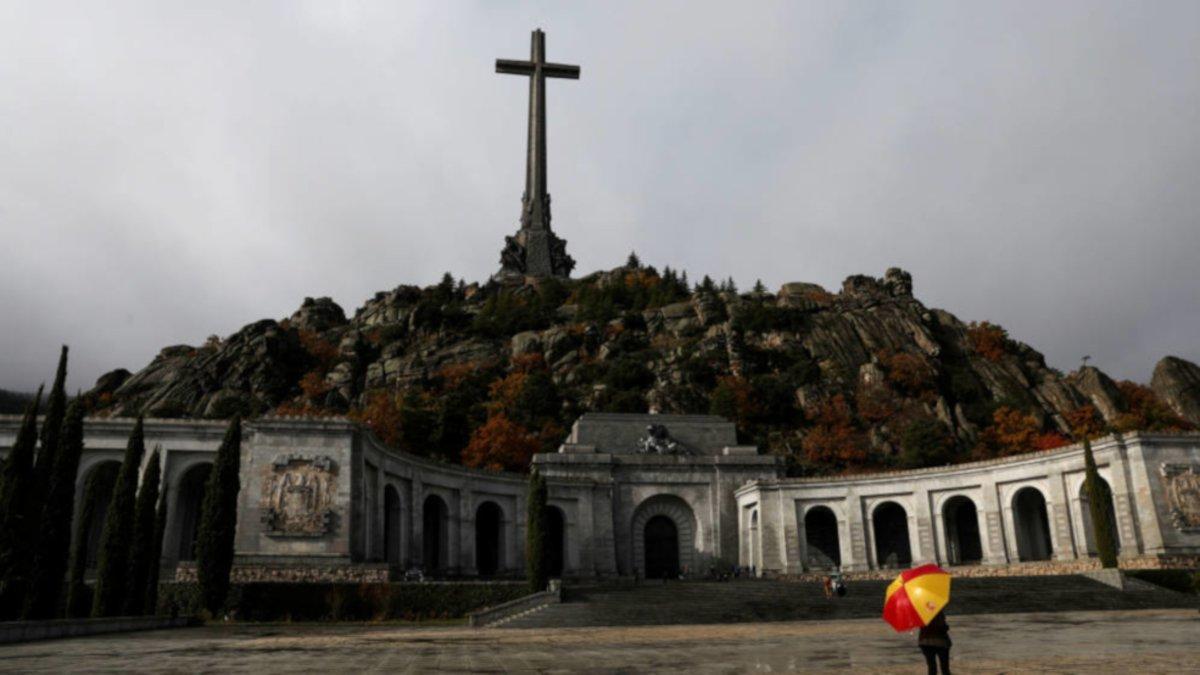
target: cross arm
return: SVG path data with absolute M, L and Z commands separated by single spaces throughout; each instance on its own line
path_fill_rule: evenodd
M 571 65 L 552 63 L 545 63 L 542 67 L 543 74 L 547 77 L 571 79 L 579 79 L 580 75 L 580 67 L 575 65 Z
M 496 59 L 496 73 L 527 75 L 532 75 L 535 71 L 535 63 L 528 61 L 513 60 L 503 59 Z

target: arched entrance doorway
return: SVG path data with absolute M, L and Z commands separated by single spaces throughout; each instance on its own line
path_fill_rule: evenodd
M 878 568 L 898 568 L 910 566 L 912 559 L 906 511 L 896 502 L 884 502 L 875 509 L 872 518 L 873 531 L 875 542 L 876 563 Z
M 1013 512 L 1019 561 L 1029 561 L 1050 560 L 1052 548 L 1046 504 L 1041 492 L 1032 487 L 1025 487 L 1017 492 L 1013 500 Z
M 448 561 L 448 509 L 442 498 L 436 495 L 430 495 L 424 500 L 423 511 L 423 527 L 422 536 L 424 573 L 433 574 L 443 570 Z
M 202 463 L 191 467 L 185 471 L 180 480 L 176 505 L 176 531 L 179 535 L 177 552 L 179 560 L 188 561 L 195 559 L 195 545 L 198 532 L 206 484 L 212 469 L 211 463 Z
M 947 562 L 951 565 L 976 564 L 983 560 L 977 510 L 971 499 L 961 495 L 950 498 L 943 507 L 943 517 L 945 533 Z
M 81 519 L 76 532 L 76 540 L 74 550 L 77 557 L 82 550 L 86 569 L 94 569 L 98 563 L 99 542 L 107 519 L 109 506 L 120 467 L 120 462 L 107 461 L 94 466 L 89 472 L 84 484 L 84 491 L 81 506 Z
M 388 563 L 393 565 L 401 563 L 401 509 L 399 493 L 393 485 L 387 485 L 384 490 L 384 544 L 385 558 Z
M 476 568 L 479 575 L 483 577 L 490 577 L 496 574 L 502 567 L 502 530 L 503 514 L 499 506 L 493 502 L 488 501 L 483 503 L 478 507 L 475 519 L 475 540 Z
M 563 511 L 555 506 L 548 506 L 546 513 L 546 536 L 545 540 L 546 554 L 546 570 L 549 577 L 561 577 L 565 569 L 566 531 L 566 520 Z
M 1085 479 L 1080 488 L 1080 504 L 1086 549 L 1089 556 L 1094 557 L 1098 555 L 1095 533 L 1091 511 L 1091 502 Z M 1115 547 L 1119 552 L 1120 546 L 1120 540 L 1111 488 L 1104 478 L 1097 476 L 1098 485 L 1102 503 L 1107 511 L 1107 519 L 1110 529 L 1111 537 Z
M 665 515 L 657 515 L 648 520 L 644 529 L 645 565 L 645 575 L 647 579 L 659 579 L 677 577 L 680 572 L 678 531 L 673 521 Z
M 824 506 L 817 506 L 808 510 L 804 517 L 806 552 L 806 563 L 809 569 L 832 569 L 840 566 L 840 545 L 837 519 L 831 508 Z
M 628 564 L 637 574 L 650 578 L 656 574 L 660 579 L 664 572 L 675 575 L 695 572 L 693 563 L 699 549 L 696 520 L 693 510 L 686 501 L 676 495 L 660 494 L 644 500 L 634 511 L 629 534 L 633 543 L 632 559 Z M 670 546 L 672 528 L 674 532 L 674 548 Z M 658 519 L 660 516 L 671 522 L 670 526 Z M 652 540 L 656 548 L 652 551 L 648 547 Z M 650 560 L 653 552 L 655 559 Z

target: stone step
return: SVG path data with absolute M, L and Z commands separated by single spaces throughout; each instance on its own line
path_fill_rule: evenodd
M 641 585 L 568 587 L 564 602 L 532 614 L 512 618 L 503 625 L 511 628 L 563 626 L 649 625 L 815 620 L 880 617 L 887 581 L 849 582 L 847 596 L 826 600 L 821 584 L 768 580 L 741 580 L 730 582 L 671 581 L 666 584 L 650 582 Z M 962 614 L 1136 609 L 1198 606 L 1195 598 L 1140 584 L 1124 592 L 1083 576 L 954 579 L 950 612 Z

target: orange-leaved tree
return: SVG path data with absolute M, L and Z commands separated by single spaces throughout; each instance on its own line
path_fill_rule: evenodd
M 821 402 L 809 416 L 812 427 L 805 435 L 801 444 L 808 462 L 839 470 L 858 468 L 866 464 L 869 456 L 867 441 L 863 434 L 854 426 L 852 411 L 844 396 L 839 394 Z
M 504 413 L 500 412 L 493 415 L 481 426 L 472 433 L 470 440 L 462 454 L 463 463 L 469 467 L 496 470 L 523 471 L 527 469 L 533 455 L 541 449 L 541 440 L 523 426 L 509 419 Z

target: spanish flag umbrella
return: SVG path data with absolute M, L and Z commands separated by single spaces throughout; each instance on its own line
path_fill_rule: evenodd
M 927 564 L 902 572 L 886 589 L 883 617 L 898 633 L 927 625 L 948 603 L 950 595 L 950 574 L 935 564 Z

